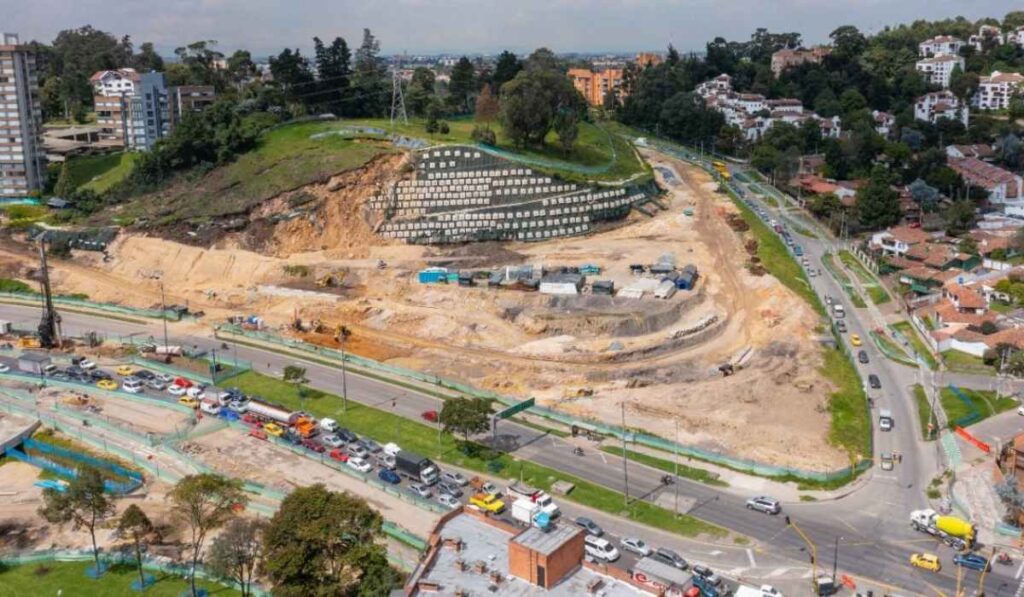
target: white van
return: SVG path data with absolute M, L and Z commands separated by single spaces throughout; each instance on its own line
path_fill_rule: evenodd
M 586 554 L 594 558 L 603 560 L 609 562 L 613 562 L 620 558 L 620 554 L 616 547 L 607 540 L 602 538 L 591 535 L 585 535 L 585 550 Z
M 124 379 L 122 383 L 122 389 L 126 392 L 135 394 L 144 392 L 144 381 L 138 378 L 130 377 Z
M 834 317 L 838 319 L 841 319 L 845 317 L 845 310 L 842 304 L 836 303 L 832 305 Z
M 220 412 L 222 407 L 217 401 L 210 399 L 205 399 L 200 402 L 200 408 L 202 412 L 212 415 L 218 415 Z
M 330 418 L 324 418 L 320 420 L 319 427 L 324 431 L 328 433 L 333 433 L 337 431 L 339 427 L 336 421 Z

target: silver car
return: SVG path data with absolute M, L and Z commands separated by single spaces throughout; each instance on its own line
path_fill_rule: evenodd
M 409 486 L 410 491 L 419 496 L 425 499 L 429 498 L 433 495 L 431 489 L 427 486 L 421 483 L 414 483 Z
M 775 515 L 781 513 L 781 506 L 778 500 L 765 496 L 757 496 L 747 500 L 746 504 L 746 508 L 768 514 Z
M 461 504 L 456 498 L 450 495 L 446 494 L 440 494 L 437 499 L 437 502 L 446 507 L 453 509 L 459 508 Z
M 441 475 L 441 479 L 443 480 L 461 487 L 468 485 L 469 481 L 460 473 L 456 471 L 444 471 Z
M 327 447 L 336 448 L 340 447 L 344 445 L 344 441 L 332 434 L 329 434 L 319 437 L 320 443 Z
M 651 547 L 642 539 L 634 537 L 625 537 L 620 542 L 621 547 L 626 551 L 630 551 L 643 557 L 649 556 L 653 551 Z

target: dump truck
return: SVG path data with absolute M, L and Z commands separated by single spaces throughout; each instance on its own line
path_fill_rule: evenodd
M 439 477 L 439 470 L 435 464 L 430 460 L 418 454 L 405 450 L 399 450 L 395 456 L 396 468 L 398 473 L 417 482 L 432 485 L 438 481 Z
M 542 512 L 548 515 L 549 518 L 554 519 L 560 515 L 560 510 L 549 494 L 541 490 L 519 482 L 514 482 L 507 487 L 506 492 L 509 498 L 514 500 L 525 499 L 539 506 Z
M 308 438 L 316 434 L 318 428 L 316 420 L 304 415 L 299 415 L 297 416 L 293 416 L 290 421 L 291 426 L 302 438 Z
M 958 550 L 966 549 L 974 542 L 976 530 L 975 526 L 969 522 L 954 516 L 941 515 L 935 511 L 930 509 L 912 511 L 910 518 L 910 525 L 917 531 L 927 533 L 938 538 L 948 545 Z

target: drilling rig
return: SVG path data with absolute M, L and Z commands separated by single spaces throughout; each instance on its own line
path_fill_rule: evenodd
M 40 238 L 39 242 L 40 272 L 40 281 L 43 298 L 43 312 L 41 321 L 38 327 L 39 343 L 42 348 L 53 348 L 62 346 L 62 340 L 60 332 L 60 317 L 55 310 L 53 303 L 45 247 L 45 239 Z

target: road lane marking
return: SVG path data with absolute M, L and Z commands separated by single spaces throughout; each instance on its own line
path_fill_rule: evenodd
M 850 523 L 843 519 L 837 518 L 841 523 L 847 527 L 852 531 L 855 533 L 859 533 L 860 531 Z
M 752 549 L 747 548 L 746 551 L 751 567 L 755 567 L 757 566 Z
M 603 451 L 599 451 L 598 453 L 604 464 L 607 464 L 607 460 Z
M 1023 560 L 1020 566 L 1019 566 L 1014 578 L 1016 579 L 1020 579 L 1022 575 L 1023 573 L 1024 575 L 1024 562 Z

